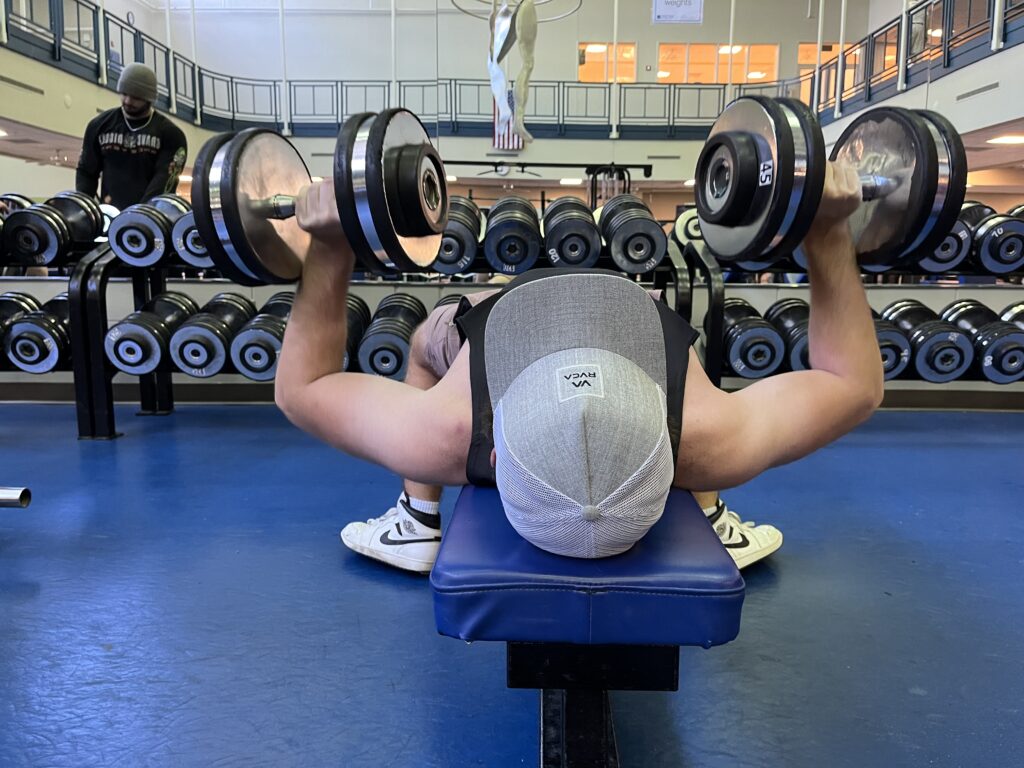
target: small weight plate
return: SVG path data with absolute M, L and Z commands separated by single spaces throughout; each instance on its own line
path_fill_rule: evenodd
M 950 231 L 941 241 L 933 251 L 925 253 L 924 257 L 918 260 L 918 266 L 925 272 L 939 274 L 955 270 L 970 254 L 972 239 L 970 228 L 960 219 L 956 219 Z
M 698 213 L 695 208 L 684 210 L 677 218 L 673 230 L 673 235 L 677 242 L 681 247 L 689 243 L 694 243 L 695 247 L 699 247 L 703 240 Z
M 112 222 L 108 235 L 110 247 L 120 260 L 131 266 L 144 268 L 154 266 L 165 258 L 171 247 L 171 223 L 162 212 L 147 204 L 139 204 L 127 208 Z
M 404 237 L 398 232 L 397 217 L 388 207 L 400 198 L 408 201 L 410 197 L 393 188 L 397 174 L 393 166 L 403 149 L 431 143 L 426 130 L 414 114 L 406 110 L 385 110 L 377 116 L 366 113 L 350 117 L 340 131 L 335 152 L 335 193 L 342 222 L 356 256 L 365 267 L 376 273 L 422 270 L 430 266 L 436 256 L 447 215 L 447 190 L 442 167 L 426 160 L 418 169 L 418 198 L 430 225 L 431 233 L 416 237 Z
M 223 133 L 210 138 L 200 149 L 193 164 L 193 180 L 191 198 L 196 227 L 205 246 L 212 263 L 225 278 L 239 285 L 252 287 L 262 284 L 252 273 L 237 268 L 221 246 L 217 227 L 211 208 L 211 183 L 220 184 L 220 169 L 217 165 L 215 179 L 210 179 L 214 169 L 213 161 L 217 154 L 235 134 Z
M 106 235 L 113 220 L 119 215 L 121 211 L 113 205 L 107 204 L 100 204 L 99 207 L 103 217 L 103 222 L 102 229 L 103 235 Z
M 872 199 L 864 201 L 850 217 L 849 221 L 859 262 L 863 265 L 886 267 L 896 265 L 931 217 L 939 173 L 936 143 L 925 119 L 909 110 L 882 106 L 864 113 L 851 122 L 833 148 L 830 159 L 844 162 L 855 168 L 861 177 L 874 176 L 886 181 L 891 187 Z
M 206 326 L 198 324 L 179 327 L 171 338 L 169 350 L 174 363 L 182 372 L 197 378 L 208 378 L 222 372 L 229 357 L 229 350 L 223 339 L 215 332 Z
M 996 214 L 996 211 L 991 207 L 977 201 L 964 201 L 958 218 L 973 232 L 980 221 L 988 217 Z
M 935 195 L 932 201 L 931 211 L 926 222 L 908 248 L 903 261 L 913 260 L 921 253 L 932 253 L 944 240 L 954 225 L 960 213 L 966 191 L 967 173 L 967 157 L 961 138 L 952 123 L 937 113 L 927 110 L 915 110 L 916 114 L 924 119 L 936 148 L 937 164 L 937 179 Z
M 311 183 L 311 177 L 301 155 L 287 139 L 266 129 L 250 128 L 239 133 L 217 152 L 212 165 L 210 179 L 211 211 L 218 226 L 221 247 L 237 269 L 250 273 L 259 281 L 270 284 L 295 282 L 301 275 L 303 262 L 311 241 L 310 235 L 300 227 L 295 218 L 275 219 L 267 215 L 268 201 L 276 195 L 295 197 Z M 213 182 L 219 171 L 219 185 Z
M 709 223 L 704 216 L 700 217 L 701 232 L 708 247 L 721 261 L 755 259 L 767 249 L 777 246 L 785 233 L 784 227 L 792 222 L 800 202 L 798 186 L 802 187 L 803 177 L 797 177 L 793 126 L 790 122 L 793 115 L 772 99 L 745 95 L 731 103 L 714 123 L 709 138 L 724 132 L 745 132 L 751 134 L 757 149 L 757 190 L 754 194 L 746 220 L 740 225 L 722 226 Z M 720 185 L 710 189 L 711 179 L 702 178 L 698 167 L 697 184 L 704 184 L 710 197 L 723 196 L 727 190 Z
M 198 269 L 208 269 L 214 267 L 214 263 L 198 230 L 196 224 L 194 211 L 190 211 L 179 218 L 174 224 L 172 231 L 172 239 L 174 248 L 179 258 L 187 264 Z
M 132 375 L 143 375 L 154 372 L 162 361 L 164 344 L 147 322 L 137 317 L 120 322 L 110 329 L 104 338 L 104 348 L 107 358 L 114 367 L 123 372 Z
M 1024 204 L 1023 204 L 1012 207 L 1010 210 L 1006 211 L 1008 215 L 1020 218 L 1024 218 Z
M 999 275 L 1012 273 L 1024 269 L 1024 220 L 1003 214 L 994 214 L 980 221 L 974 231 L 974 260 L 978 265 L 989 273 Z
M 285 321 L 268 315 L 256 318 L 244 327 L 233 339 L 230 346 L 230 356 L 236 370 L 250 380 L 259 381 L 268 381 L 274 379 L 284 331 Z

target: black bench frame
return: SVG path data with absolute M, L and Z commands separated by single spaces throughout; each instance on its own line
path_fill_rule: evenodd
M 618 768 L 619 761 L 609 695 L 609 690 L 652 691 L 677 691 L 679 674 L 679 646 L 609 645 L 586 645 L 509 642 L 507 646 L 507 688 L 540 688 L 540 768 Z

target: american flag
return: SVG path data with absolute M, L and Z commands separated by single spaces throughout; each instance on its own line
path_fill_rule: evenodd
M 497 149 L 518 151 L 523 149 L 523 142 L 520 136 L 514 132 L 515 112 L 514 94 L 511 89 L 507 91 L 508 104 L 513 115 L 504 131 L 499 128 L 499 113 L 496 101 L 493 105 L 493 147 Z

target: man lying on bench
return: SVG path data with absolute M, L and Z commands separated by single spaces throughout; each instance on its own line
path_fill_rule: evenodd
M 509 522 L 527 541 L 549 552 L 579 558 L 599 558 L 627 551 L 661 516 L 671 486 L 697 492 L 736 486 L 772 467 L 796 460 L 834 440 L 868 418 L 882 399 L 883 377 L 872 318 L 861 281 L 846 220 L 860 202 L 860 183 L 852 169 L 829 163 L 823 197 L 812 229 L 805 242 L 811 284 L 810 355 L 815 369 L 768 377 L 730 395 L 711 385 L 691 347 L 698 334 L 677 315 L 619 274 L 597 270 L 533 270 L 460 315 L 456 321 L 464 342 L 446 374 L 429 390 L 360 373 L 340 373 L 346 338 L 346 297 L 355 259 L 342 231 L 330 181 L 311 186 L 297 200 L 297 220 L 313 237 L 276 371 L 276 401 L 293 423 L 347 453 L 379 464 L 413 481 L 429 485 L 496 484 Z M 417 538 L 417 524 L 438 533 L 435 521 L 411 516 L 406 533 Z

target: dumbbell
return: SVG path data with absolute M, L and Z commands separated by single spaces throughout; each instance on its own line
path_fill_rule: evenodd
M 32 296 L 26 293 L 13 291 L 0 294 L 0 344 L 15 321 L 26 313 L 40 310 L 40 303 Z
M 230 349 L 230 357 L 236 371 L 252 381 L 271 381 L 276 373 L 278 358 L 283 341 L 286 324 L 294 302 L 294 292 L 287 291 L 273 294 L 252 318 L 248 320 L 231 340 Z
M 994 275 L 1004 275 L 1024 269 L 1024 219 L 1009 215 L 996 213 L 987 216 L 978 223 L 973 231 L 971 260 L 979 269 Z
M 91 247 L 95 240 L 102 235 L 103 215 L 96 201 L 86 195 L 75 192 L 63 192 L 42 203 L 33 205 L 13 212 L 6 217 L 2 234 L 3 251 L 20 263 L 42 266 L 55 266 L 63 264 L 77 252 Z
M 967 336 L 951 324 L 941 319 L 938 314 L 918 301 L 911 299 L 903 299 L 891 303 L 882 310 L 881 315 L 883 319 L 891 321 L 905 334 L 911 346 L 914 369 L 920 378 L 930 383 L 946 383 L 961 377 L 972 364 L 974 356 L 973 346 Z
M 437 255 L 430 269 L 441 274 L 452 275 L 462 273 L 472 265 L 477 255 L 479 241 L 482 236 L 483 224 L 483 216 L 474 202 L 468 198 L 460 196 L 452 196 L 449 201 L 448 218 Z
M 1019 328 L 1024 329 L 1024 301 L 1007 306 L 1000 314 L 1001 320 L 1015 324 Z
M 6 207 L 6 213 L 0 207 L 0 222 L 8 216 L 15 211 L 30 207 L 33 204 L 31 199 L 25 196 L 14 193 L 7 193 L 5 194 L 0 194 L 0 204 Z
M 1013 323 L 1001 320 L 997 314 L 978 300 L 962 299 L 948 305 L 940 314 L 942 319 L 954 325 L 968 335 L 973 343 L 976 372 L 982 377 L 997 384 L 1006 384 L 1018 381 L 1024 376 L 1024 331 Z
M 764 314 L 764 319 L 773 325 L 781 335 L 785 344 L 787 362 L 790 370 L 795 371 L 810 369 L 808 342 L 808 330 L 810 310 L 808 303 L 800 298 L 784 298 L 773 303 Z
M 910 344 L 905 334 L 891 321 L 883 319 L 880 314 L 872 310 L 876 336 L 880 351 L 883 369 L 884 379 L 889 380 L 898 377 L 907 369 L 912 354 Z
M 191 210 L 190 203 L 177 195 L 167 194 L 154 197 L 147 202 L 130 206 L 121 212 L 113 221 L 108 232 L 109 245 L 120 260 L 131 266 L 143 268 L 152 267 L 162 262 L 175 251 L 173 233 L 174 224 Z
M 724 333 L 725 361 L 732 372 L 744 378 L 756 379 L 765 377 L 775 372 L 781 364 L 785 355 L 785 343 L 776 328 L 761 316 L 753 306 L 743 299 L 736 297 L 725 298 L 723 323 Z
M 440 298 L 433 306 L 432 311 L 447 305 L 458 304 L 461 300 L 463 295 L 456 293 L 454 294 L 449 294 Z
M 950 231 L 933 251 L 924 255 L 917 263 L 921 270 L 928 273 L 939 274 L 957 269 L 971 255 L 973 231 L 980 220 L 995 213 L 993 209 L 975 201 L 966 201 L 962 204 L 959 216 L 953 224 Z
M 342 371 L 352 370 L 353 364 L 358 362 L 359 356 L 359 346 L 366 331 L 371 321 L 371 314 L 367 303 L 360 297 L 349 292 L 347 296 L 347 327 L 346 348 Z
M 702 235 L 710 251 L 724 262 L 748 261 L 771 265 L 779 256 L 788 255 L 802 242 L 815 218 L 825 179 L 825 145 L 814 111 L 794 99 L 743 96 L 730 103 L 714 123 L 697 163 L 695 193 Z M 860 176 L 863 202 L 849 220 L 856 253 L 864 270 L 879 271 L 906 263 L 921 253 L 932 253 L 953 226 L 961 207 L 966 186 L 967 158 L 959 135 L 948 120 L 930 111 L 881 106 L 858 114 L 838 139 L 829 157 L 852 166 Z
M 203 306 L 198 313 L 186 320 L 173 334 L 169 345 L 171 357 L 178 369 L 196 378 L 207 378 L 222 372 L 230 356 L 230 344 L 235 335 L 256 313 L 256 307 L 250 299 L 237 293 L 219 293 Z
M 638 197 L 626 193 L 612 198 L 601 208 L 598 225 L 608 253 L 618 269 L 630 274 L 640 274 L 649 272 L 657 266 L 667 253 L 667 236 L 645 203 Z
M 195 223 L 195 212 L 190 210 L 175 221 L 172 230 L 172 239 L 174 250 L 178 258 L 186 264 L 197 269 L 210 269 L 214 267 L 214 263 Z
M 145 303 L 141 309 L 130 314 L 109 329 L 104 339 L 104 347 L 107 358 L 114 367 L 122 372 L 133 375 L 143 375 L 151 373 L 166 364 L 170 341 L 175 331 L 184 322 L 199 311 L 197 303 L 187 294 L 169 291 L 157 295 Z
M 591 210 L 581 199 L 571 196 L 563 196 L 552 201 L 545 210 L 543 220 L 544 249 L 551 265 L 578 268 L 590 268 L 596 265 L 602 250 L 601 235 Z
M 539 256 L 543 246 L 539 220 L 535 208 L 531 202 L 519 196 L 507 196 L 497 201 L 491 208 L 488 214 L 484 239 L 484 254 L 493 271 L 508 275 L 518 275 L 533 267 Z
M 38 374 L 47 373 L 65 365 L 70 359 L 69 311 L 68 295 L 66 291 L 44 303 L 39 309 L 22 314 L 9 327 L 5 343 L 5 351 L 10 362 L 24 372 Z
M 408 364 L 411 339 L 416 327 L 426 319 L 427 314 L 424 305 L 412 295 L 397 293 L 385 297 L 379 304 L 358 348 L 360 370 L 398 380 L 404 379 Z
M 340 222 L 362 270 L 377 274 L 424 270 L 436 259 L 447 217 L 448 201 L 444 167 L 421 122 L 405 109 L 387 109 L 379 113 L 359 113 L 344 121 L 335 146 L 333 183 Z M 299 278 L 311 238 L 294 220 L 295 198 L 312 180 L 299 151 L 285 138 L 266 129 L 250 128 L 235 134 L 219 134 L 205 143 L 196 157 L 193 172 L 192 201 L 197 229 L 218 271 L 233 282 L 244 285 L 293 282 Z

